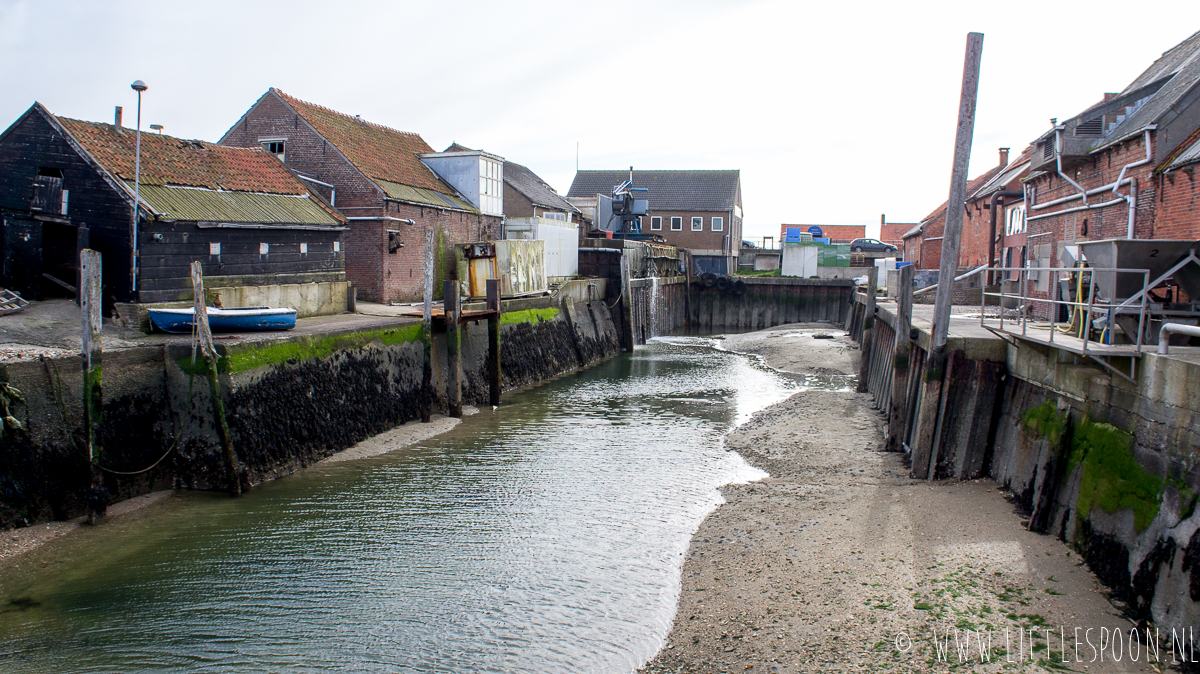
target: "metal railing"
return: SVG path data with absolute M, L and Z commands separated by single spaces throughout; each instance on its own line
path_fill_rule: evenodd
M 1121 313 L 1138 313 L 1138 324 L 1136 340 L 1132 347 L 1137 354 L 1142 353 L 1151 272 L 1147 269 L 1137 269 L 1086 267 L 996 267 L 989 270 L 1001 273 L 1000 292 L 981 291 L 980 326 L 987 328 L 986 302 L 988 297 L 999 297 L 999 330 L 1004 331 L 1006 300 L 1018 300 L 1018 317 L 1010 320 L 1020 322 L 1021 336 L 1029 336 L 1031 306 L 1040 303 L 1049 305 L 1047 325 L 1035 319 L 1033 329 L 1049 329 L 1048 343 L 1054 343 L 1056 333 L 1061 332 L 1061 323 L 1058 319 L 1058 306 L 1068 306 L 1072 314 L 1070 325 L 1074 325 L 1076 316 L 1081 315 L 1083 320 L 1075 331 L 1075 337 L 1082 340 L 1082 353 L 1088 356 L 1090 343 L 1108 345 L 1112 342 L 1091 339 L 1096 317 L 1106 319 L 1102 333 L 1111 336 L 1115 316 Z M 1142 290 L 1136 297 L 1140 297 L 1140 303 L 1123 302 L 1116 298 L 1097 299 L 1098 274 L 1138 274 L 1143 277 Z M 1050 274 L 1045 298 L 1028 295 L 1031 275 Z M 1075 282 L 1076 300 L 1054 299 L 1063 276 Z M 1020 294 L 1004 292 L 1004 283 L 1015 271 Z M 1088 274 L 1086 285 L 1088 292 L 1082 296 L 1083 274 Z M 1095 355 L 1105 355 L 1102 350 L 1092 350 Z

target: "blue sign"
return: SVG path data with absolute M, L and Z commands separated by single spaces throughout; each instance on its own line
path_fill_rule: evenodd
M 807 231 L 812 234 L 814 238 L 822 237 L 823 233 L 822 229 L 816 225 L 811 225 Z

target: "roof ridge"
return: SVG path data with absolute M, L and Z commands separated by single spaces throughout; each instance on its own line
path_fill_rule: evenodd
M 288 94 L 275 87 L 271 87 L 271 90 L 289 102 L 294 102 L 329 113 L 342 117 L 350 121 L 361 123 L 383 130 L 409 136 L 415 136 L 419 137 L 419 133 L 413 132 L 405 131 L 367 120 L 359 116 L 353 116 L 322 105 L 310 102 Z

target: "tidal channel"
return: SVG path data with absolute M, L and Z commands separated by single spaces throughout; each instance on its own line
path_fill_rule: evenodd
M 752 358 L 722 351 L 709 338 L 663 338 L 587 370 L 506 396 L 504 406 L 469 417 L 453 431 L 414 447 L 359 461 L 317 465 L 295 475 L 262 485 L 241 497 L 183 491 L 161 505 L 96 528 L 86 528 L 17 559 L 0 573 L 0 669 L 6 672 L 219 671 L 630 672 L 654 655 L 671 627 L 687 543 L 703 518 L 720 503 L 719 485 L 765 475 L 723 448 L 723 434 L 755 412 L 805 388 L 846 389 L 851 379 L 782 375 Z

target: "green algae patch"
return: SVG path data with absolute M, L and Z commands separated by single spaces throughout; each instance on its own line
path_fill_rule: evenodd
M 1081 480 L 1076 506 L 1079 517 L 1086 518 L 1097 505 L 1109 514 L 1130 508 L 1134 513 L 1136 531 L 1140 533 L 1146 529 L 1156 516 L 1161 506 L 1164 482 L 1162 478 L 1147 472 L 1136 459 L 1131 451 L 1132 435 L 1109 424 L 1092 422 L 1085 418 L 1073 432 L 1071 453 L 1068 465 L 1068 474 L 1077 466 L 1081 466 Z
M 1057 404 L 1051 400 L 1047 400 L 1042 404 L 1028 409 L 1022 416 L 1022 422 L 1025 427 L 1036 435 L 1045 437 L 1052 448 L 1057 446 L 1066 428 L 1068 421 L 1068 414 L 1058 412 Z
M 555 308 L 546 308 L 542 309 L 532 309 L 501 313 L 500 325 L 522 323 L 533 323 L 539 321 L 547 321 L 555 319 L 559 313 L 559 309 Z
M 306 336 L 298 340 L 259 345 L 249 344 L 231 348 L 221 360 L 222 370 L 234 374 L 261 367 L 289 362 L 321 359 L 342 350 L 361 347 L 378 340 L 386 346 L 421 340 L 421 324 L 413 324 L 397 327 L 321 337 Z

